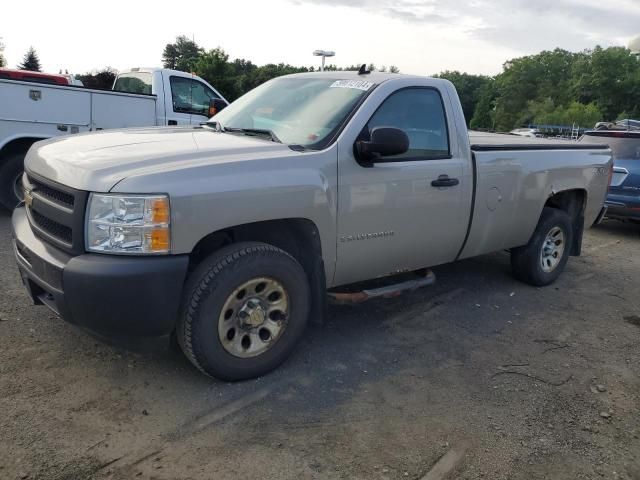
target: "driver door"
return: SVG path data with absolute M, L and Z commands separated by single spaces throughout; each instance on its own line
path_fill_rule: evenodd
M 465 175 L 467 159 L 461 156 L 454 139 L 449 136 L 448 118 L 453 118 L 450 103 L 444 101 L 439 90 L 429 87 L 413 87 L 397 90 L 388 95 L 366 124 L 359 138 L 366 138 L 373 127 L 382 126 L 398 128 L 406 132 L 410 140 L 409 150 L 404 154 L 383 158 L 372 166 L 359 164 L 352 148 L 339 148 L 339 160 L 337 265 L 334 284 L 343 284 L 436 265 L 454 260 L 464 240 L 470 212 L 471 176 Z M 446 187 L 438 186 L 437 180 L 444 175 L 460 182 L 456 185 Z
M 170 102 L 167 106 L 166 111 L 168 125 L 190 125 L 192 120 L 192 106 L 191 79 L 184 77 L 171 75 L 169 84 L 171 90 L 170 95 Z

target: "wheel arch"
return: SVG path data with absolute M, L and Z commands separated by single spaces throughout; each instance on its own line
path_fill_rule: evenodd
M 199 240 L 189 255 L 189 271 L 193 270 L 201 261 L 222 247 L 238 242 L 251 241 L 267 243 L 283 250 L 296 259 L 302 266 L 309 280 L 312 298 L 311 310 L 312 314 L 312 320 L 318 322 L 323 320 L 326 314 L 326 281 L 321 242 L 318 228 L 313 221 L 305 218 L 288 218 L 284 219 L 269 220 L 238 225 L 222 229 L 211 233 Z
M 47 139 L 49 137 L 43 136 L 21 135 L 17 135 L 5 140 L 3 144 L 0 147 L 0 158 L 5 155 L 23 152 L 26 153 L 35 142 Z
M 548 207 L 558 209 L 566 212 L 572 218 L 573 238 L 570 253 L 573 256 L 579 256 L 581 253 L 583 233 L 584 231 L 584 215 L 587 202 L 587 190 L 577 188 L 554 192 L 546 201 L 543 207 Z

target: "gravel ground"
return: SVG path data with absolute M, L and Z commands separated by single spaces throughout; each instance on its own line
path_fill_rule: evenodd
M 7 215 L 0 213 L 0 479 L 302 479 L 422 479 L 442 456 L 454 449 L 462 458 L 448 478 L 469 479 L 640 479 L 640 227 L 610 221 L 586 234 L 583 257 L 571 259 L 566 272 L 554 286 L 536 290 L 510 278 L 508 254 L 500 253 L 437 268 L 438 282 L 433 286 L 395 299 L 374 301 L 357 307 L 331 307 L 328 323 L 310 328 L 302 345 L 283 367 L 264 378 L 232 385 L 203 377 L 163 339 L 125 346 L 106 344 L 57 319 L 44 307 L 32 307 L 21 287 L 10 246 L 10 223 Z

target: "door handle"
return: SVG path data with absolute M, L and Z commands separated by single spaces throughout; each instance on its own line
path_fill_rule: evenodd
M 451 187 L 455 186 L 459 184 L 459 180 L 456 178 L 451 178 L 447 175 L 440 175 L 437 179 L 432 181 L 431 184 L 434 187 Z

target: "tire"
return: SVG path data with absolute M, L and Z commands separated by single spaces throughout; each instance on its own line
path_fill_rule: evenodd
M 22 201 L 21 180 L 24 169 L 24 161 L 25 153 L 16 153 L 7 156 L 0 160 L 0 205 L 11 211 Z
M 534 286 L 545 286 L 554 282 L 563 271 L 569 258 L 574 236 L 571 218 L 566 212 L 553 208 L 545 207 L 538 224 L 528 244 L 511 250 L 511 260 L 512 272 L 516 279 Z
M 205 374 L 226 381 L 234 381 L 258 377 L 276 368 L 291 354 L 302 335 L 307 324 L 310 307 L 310 290 L 307 277 L 301 265 L 289 254 L 271 245 L 246 241 L 226 247 L 211 255 L 200 264 L 189 277 L 185 286 L 181 311 L 176 330 L 178 342 L 188 359 Z

